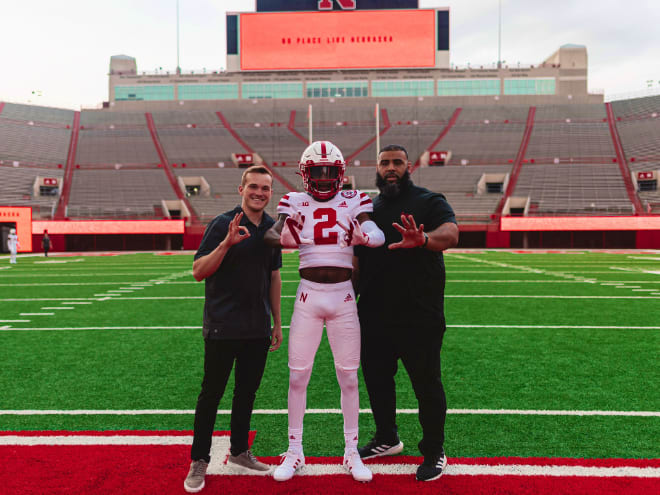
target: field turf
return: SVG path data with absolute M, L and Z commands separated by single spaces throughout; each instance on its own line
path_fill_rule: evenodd
M 446 452 L 455 457 L 521 456 L 525 457 L 660 458 L 660 252 L 598 252 L 576 251 L 549 253 L 494 251 L 450 251 L 447 255 L 446 313 L 448 326 L 442 353 L 442 371 L 450 410 L 446 427 Z M 201 382 L 203 350 L 201 328 L 204 286 L 191 278 L 192 254 L 139 253 L 110 256 L 22 256 L 14 266 L 0 256 L 0 430 L 191 430 L 195 403 Z M 286 337 L 298 279 L 296 253 L 284 254 L 282 307 L 285 341 L 281 349 L 271 354 L 254 409 L 278 411 L 253 415 L 252 429 L 257 431 L 254 449 L 259 455 L 274 456 L 286 450 L 286 408 L 288 380 Z M 343 450 L 342 419 L 331 353 L 325 336 L 317 355 L 308 393 L 308 408 L 332 410 L 306 414 L 304 452 L 309 456 L 338 456 Z M 405 455 L 418 455 L 419 426 L 415 413 L 400 413 L 398 419 Z M 398 409 L 414 409 L 418 406 L 402 366 L 397 377 Z M 375 429 L 369 412 L 360 415 L 361 441 L 367 440 Z M 229 414 L 219 414 L 216 429 L 229 430 Z M 219 409 L 231 409 L 231 382 Z M 361 380 L 361 409 L 370 406 Z M 158 409 L 160 414 L 133 414 Z

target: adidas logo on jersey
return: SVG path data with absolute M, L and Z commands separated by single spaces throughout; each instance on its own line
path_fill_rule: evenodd
M 348 206 L 346 202 L 347 201 L 344 201 L 337 206 L 338 207 L 342 207 L 347 208 Z
M 347 294 L 347 295 L 344 300 L 344 302 L 348 302 L 353 301 L 353 299 L 351 295 L 352 294 Z

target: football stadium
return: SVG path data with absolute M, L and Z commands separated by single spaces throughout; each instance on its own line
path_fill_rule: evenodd
M 589 90 L 588 46 L 566 42 L 529 64 L 453 65 L 450 42 L 452 11 L 449 7 L 422 8 L 417 0 L 256 0 L 252 9 L 226 13 L 226 60 L 222 70 L 143 70 L 131 54 L 114 55 L 109 60 L 107 99 L 97 108 L 70 109 L 0 100 L 0 481 L 3 493 L 181 493 L 189 465 L 195 407 L 204 371 L 202 324 L 205 288 L 192 277 L 192 261 L 210 221 L 241 203 L 237 191 L 245 168 L 261 164 L 273 174 L 273 194 L 265 212 L 275 218 L 279 199 L 291 192 L 305 192 L 298 167 L 302 151 L 313 141 L 328 140 L 340 149 L 346 162 L 342 188 L 377 196 L 378 151 L 389 144 L 406 146 L 413 183 L 445 196 L 454 211 L 460 232 L 458 246 L 444 252 L 446 330 L 442 347 L 442 376 L 448 404 L 445 447 L 448 463 L 442 477 L 428 484 L 415 481 L 415 470 L 420 463 L 418 401 L 403 365 L 396 374 L 397 420 L 403 453 L 364 461 L 374 475 L 370 483 L 358 483 L 342 469 L 343 437 L 339 387 L 328 337 L 323 335 L 307 391 L 305 467 L 287 483 L 244 472 L 227 463 L 234 374 L 219 405 L 204 493 L 637 494 L 660 492 L 660 191 L 660 95 L 609 100 Z M 251 419 L 250 447 L 261 461 L 276 466 L 287 447 L 288 333 L 300 276 L 298 250 L 282 251 L 282 347 L 269 354 Z M 360 446 L 376 432 L 363 377 L 359 370 Z M 17 238 L 16 252 L 9 254 L 11 235 Z

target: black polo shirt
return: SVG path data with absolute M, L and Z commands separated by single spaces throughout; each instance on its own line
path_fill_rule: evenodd
M 417 325 L 428 328 L 438 327 L 443 332 L 445 327 L 443 302 L 444 298 L 445 274 L 443 255 L 420 247 L 416 248 L 390 250 L 386 247 L 403 239 L 401 234 L 391 225 L 395 222 L 401 224 L 401 213 L 412 214 L 418 226 L 423 223 L 425 232 L 430 232 L 446 222 L 456 223 L 454 212 L 442 194 L 436 193 L 410 183 L 397 198 L 386 198 L 381 194 L 374 199 L 373 219 L 385 235 L 385 244 L 377 248 L 356 247 L 354 252 L 359 258 L 360 279 L 358 308 L 362 327 L 411 327 Z
M 264 234 L 274 223 L 273 219 L 264 212 L 261 224 L 256 226 L 244 215 L 239 225 L 246 227 L 251 235 L 229 249 L 216 272 L 205 279 L 204 336 L 212 339 L 263 338 L 271 336 L 271 311 L 270 298 L 271 272 L 282 267 L 281 249 L 267 246 L 263 241 Z M 230 221 L 243 210 L 238 206 L 234 210 L 221 214 L 211 221 L 206 229 L 200 246 L 194 257 L 195 260 L 211 252 L 226 238 Z

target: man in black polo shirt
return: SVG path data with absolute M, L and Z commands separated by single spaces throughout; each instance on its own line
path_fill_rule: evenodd
M 280 310 L 281 284 L 280 269 L 282 265 L 281 249 L 267 246 L 263 241 L 264 234 L 275 222 L 264 210 L 272 195 L 272 176 L 266 167 L 254 166 L 245 170 L 238 190 L 242 198 L 240 206 L 215 218 L 207 227 L 200 246 L 194 257 L 193 276 L 198 281 L 206 279 L 203 332 L 205 345 L 204 376 L 196 407 L 190 469 L 183 486 L 187 492 L 197 492 L 203 489 L 205 476 L 210 458 L 211 442 L 218 406 L 235 361 L 235 383 L 231 419 L 231 448 L 228 463 L 247 471 L 269 471 L 270 467 L 258 461 L 249 449 L 248 438 L 252 411 L 256 393 L 264 371 L 268 350 L 276 350 L 282 342 L 282 334 Z M 273 323 L 271 333 L 271 314 Z
M 419 448 L 425 460 L 418 468 L 416 478 L 422 482 L 439 478 L 447 463 L 444 451 L 444 428 L 447 406 L 441 379 L 440 354 L 444 332 L 446 327 L 443 308 L 445 273 L 442 251 L 455 246 L 458 241 L 458 229 L 453 211 L 444 196 L 413 184 L 410 178 L 410 163 L 406 150 L 399 145 L 390 145 L 380 150 L 377 167 L 377 183 L 380 193 L 374 200 L 373 220 L 384 233 L 386 240 L 382 247 L 370 249 L 355 248 L 359 297 L 358 306 L 362 336 L 361 363 L 376 427 L 375 437 L 358 451 L 363 459 L 400 453 L 404 448 L 397 433 L 395 379 L 399 358 L 407 370 L 419 404 L 419 418 L 423 433 Z

